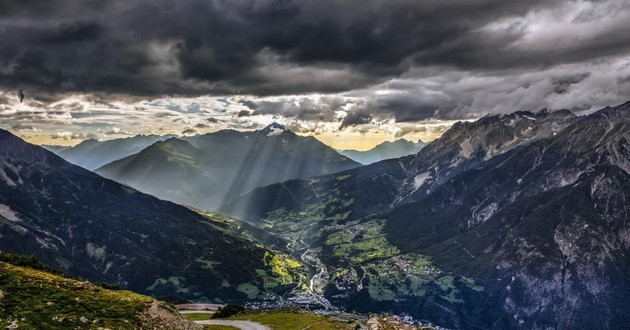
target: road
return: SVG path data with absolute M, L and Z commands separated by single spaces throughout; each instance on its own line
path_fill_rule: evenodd
M 244 330 L 269 330 L 271 329 L 261 324 L 249 321 L 227 320 L 204 320 L 202 321 L 195 321 L 195 323 L 202 325 L 219 325 L 230 326 L 238 328 Z

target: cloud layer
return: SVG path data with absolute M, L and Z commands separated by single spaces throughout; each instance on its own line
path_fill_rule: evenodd
M 146 123 L 155 118 L 179 119 L 178 135 L 231 126 L 247 128 L 268 119 L 280 119 L 306 131 L 348 131 L 383 130 L 386 123 L 397 129 L 385 129 L 391 136 L 414 131 L 410 124 L 475 118 L 488 113 L 504 113 L 522 109 L 561 108 L 584 111 L 630 99 L 630 5 L 624 0 L 569 0 L 547 1 L 460 0 L 448 1 L 418 0 L 222 0 L 203 1 L 141 0 L 63 1 L 7 0 L 0 2 L 0 87 L 8 91 L 0 95 L 0 108 L 4 103 L 4 126 L 27 132 L 29 127 L 53 134 L 79 128 L 62 138 L 91 134 L 116 136 L 139 132 L 135 120 Z M 17 114 L 13 99 L 17 89 L 24 89 L 30 103 Z M 71 120 L 73 127 L 58 126 Z

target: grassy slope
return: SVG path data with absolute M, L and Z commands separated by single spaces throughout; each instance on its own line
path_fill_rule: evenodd
M 4 262 L 0 262 L 0 327 L 4 328 L 12 324 L 17 324 L 19 328 L 36 329 L 84 329 L 100 327 L 114 329 L 125 329 L 148 328 L 146 312 L 156 303 L 154 299 L 127 291 L 108 290 L 88 282 L 71 279 L 40 270 L 17 266 Z M 159 304 L 168 315 L 172 310 L 164 304 Z M 177 316 L 172 314 L 176 321 Z

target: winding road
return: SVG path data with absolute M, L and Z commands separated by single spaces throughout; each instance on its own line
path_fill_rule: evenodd
M 195 323 L 202 325 L 219 325 L 230 326 L 238 328 L 242 330 L 271 330 L 268 327 L 258 323 L 250 321 L 230 320 L 203 320 L 201 321 L 195 321 Z

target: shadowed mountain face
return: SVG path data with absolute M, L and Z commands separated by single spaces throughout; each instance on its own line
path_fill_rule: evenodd
M 0 129 L 0 250 L 36 257 L 51 266 L 75 276 L 118 284 L 126 288 L 159 296 L 176 296 L 193 299 L 246 299 L 249 295 L 237 290 L 241 284 L 261 292 L 273 292 L 285 290 L 293 285 L 283 277 L 279 280 L 267 258 L 276 258 L 276 254 L 261 247 L 239 227 L 226 218 L 203 216 L 184 207 L 136 191 L 69 163 L 45 149 L 27 143 L 7 132 Z
M 257 189 L 233 202 L 226 204 L 225 209 L 247 221 L 271 226 L 267 230 L 290 237 L 295 235 L 313 248 L 321 248 L 320 258 L 330 273 L 325 293 L 331 300 L 348 307 L 364 310 L 402 310 L 452 328 L 551 328 L 564 329 L 583 328 L 602 329 L 625 328 L 630 322 L 625 309 L 629 306 L 630 278 L 630 235 L 627 231 L 630 208 L 630 103 L 578 118 L 566 111 L 536 114 L 520 112 L 505 116 L 486 117 L 474 122 L 457 124 L 414 156 L 385 161 L 332 175 L 308 180 L 296 180 Z M 422 271 L 414 271 L 414 263 L 425 265 Z M 396 266 L 409 278 L 397 276 Z
M 427 144 L 422 141 L 414 142 L 403 139 L 399 139 L 392 142 L 386 141 L 369 150 L 364 151 L 352 150 L 340 150 L 339 153 L 353 160 L 365 165 L 388 159 L 399 158 L 410 155 L 415 154 Z
M 584 118 L 552 137 L 515 149 L 449 181 L 424 198 L 396 209 L 388 215 L 385 230 L 390 240 L 403 251 L 414 251 L 429 254 L 441 265 L 456 272 L 470 275 L 483 282 L 496 300 L 496 308 L 513 317 L 512 327 L 539 328 L 623 328 L 630 323 L 630 319 L 624 311 L 630 303 L 627 293 L 630 289 L 630 234 L 628 230 L 630 207 L 630 103 L 614 108 L 607 108 Z
M 56 153 L 71 163 L 80 166 L 89 170 L 94 170 L 113 161 L 123 158 L 136 153 L 156 142 L 170 138 L 170 136 L 144 135 L 139 135 L 133 137 L 102 141 L 92 139 L 86 140 L 73 147 L 63 148 L 52 146 L 42 146 L 47 149 Z
M 99 168 L 96 172 L 104 176 L 164 199 L 206 210 L 216 209 L 226 198 L 233 198 L 261 186 L 296 178 L 304 178 L 341 171 L 360 165 L 340 154 L 312 137 L 301 137 L 285 129 L 282 125 L 272 124 L 264 129 L 252 132 L 241 132 L 229 130 L 187 138 L 174 138 L 157 143 L 136 154 Z

